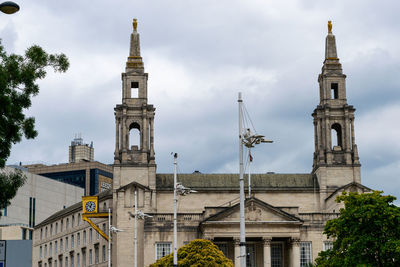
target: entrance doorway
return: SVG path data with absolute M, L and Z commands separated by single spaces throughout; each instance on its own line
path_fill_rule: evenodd
M 256 267 L 255 263 L 256 261 L 255 249 L 255 245 L 253 244 L 247 244 L 246 247 L 246 266 L 249 267 Z
M 283 267 L 283 243 L 272 243 L 271 246 L 271 267 Z

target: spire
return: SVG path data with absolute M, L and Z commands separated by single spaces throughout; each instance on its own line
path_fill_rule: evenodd
M 140 72 L 144 72 L 144 67 L 141 55 L 140 54 L 140 36 L 138 32 L 137 31 L 137 19 L 133 19 L 133 31 L 131 35 L 130 42 L 130 51 L 128 59 L 126 65 L 126 69 L 134 69 Z
M 332 33 L 332 25 L 331 21 L 328 21 L 328 34 L 326 38 L 325 55 L 325 59 L 332 60 L 338 60 L 337 55 L 336 48 L 336 44 L 335 37 Z

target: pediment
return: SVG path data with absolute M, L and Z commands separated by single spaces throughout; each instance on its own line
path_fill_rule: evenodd
M 355 192 L 362 193 L 369 192 L 373 191 L 369 188 L 361 184 L 356 182 L 352 182 L 352 183 L 347 184 L 337 189 L 325 199 L 325 201 L 329 201 L 331 199 L 335 200 L 337 196 L 341 195 L 344 191 L 351 192 Z
M 279 208 L 273 206 L 260 200 L 255 198 L 251 198 L 246 200 L 245 205 L 245 218 L 246 222 L 274 222 L 278 223 L 291 222 L 302 222 L 302 220 L 284 211 Z M 240 219 L 240 208 L 239 204 L 237 204 L 208 218 L 203 222 L 238 222 Z

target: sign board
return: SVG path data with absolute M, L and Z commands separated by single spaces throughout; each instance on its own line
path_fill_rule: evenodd
M 6 241 L 4 240 L 0 240 L 0 262 L 5 261 L 6 253 Z M 0 265 L 0 267 L 4 267 L 2 266 Z

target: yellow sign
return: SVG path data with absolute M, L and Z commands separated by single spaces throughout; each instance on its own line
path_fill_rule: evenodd
M 98 196 L 85 196 L 83 197 L 82 198 L 82 208 L 83 214 L 92 213 L 98 213 Z

